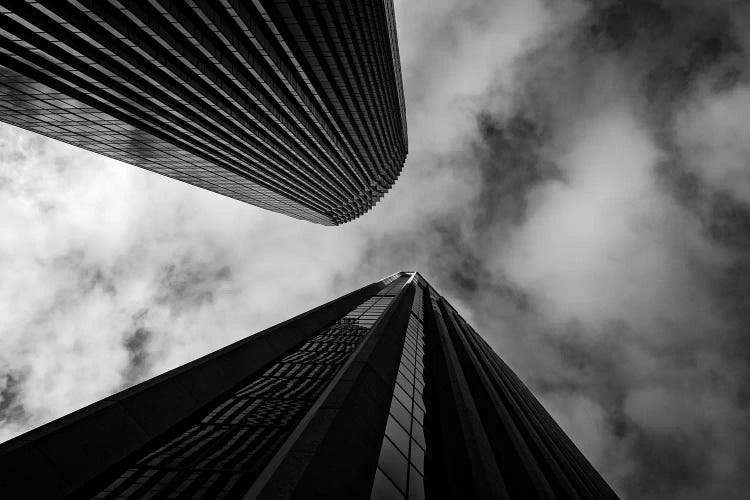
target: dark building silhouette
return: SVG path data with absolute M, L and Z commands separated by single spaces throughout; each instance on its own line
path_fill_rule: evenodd
M 511 370 L 443 298 L 416 273 L 397 273 L 260 333 L 82 409 L 0 445 L 0 498 L 79 498 L 112 499 L 159 498 L 262 499 L 435 499 L 615 499 L 615 494 Z
M 401 75 L 392 0 L 36 0 L 3 2 L 0 8 L 0 120 L 266 209 L 326 225 L 340 224 L 363 214 L 379 200 L 398 178 L 408 149 Z

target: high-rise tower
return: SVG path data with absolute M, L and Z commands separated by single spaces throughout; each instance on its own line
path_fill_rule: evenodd
M 349 221 L 367 211 L 393 185 L 401 170 L 408 149 L 400 66 L 392 0 L 38 0 L 0 2 L 0 120 L 269 210 L 328 225 Z
M 511 370 L 445 300 L 416 273 L 397 273 L 260 333 L 103 400 L 0 445 L 0 497 L 127 499 L 145 498 L 344 499 L 616 499 L 614 493 Z

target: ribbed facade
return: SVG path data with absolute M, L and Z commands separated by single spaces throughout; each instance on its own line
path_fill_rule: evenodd
M 407 152 L 407 135 L 400 67 L 392 0 L 53 0 L 0 1 L 0 120 L 266 209 L 326 225 L 339 224 L 356 218 L 374 205 L 398 178 Z
M 426 285 L 426 326 L 437 360 L 433 380 L 440 389 L 434 389 L 432 393 L 442 411 L 438 411 L 433 436 L 449 436 L 459 426 L 460 441 L 434 439 L 438 464 L 433 486 L 457 499 L 468 491 L 476 498 L 531 499 L 617 499 L 616 495 L 523 383 L 481 337 L 457 312 L 452 306 L 431 287 Z M 434 489 L 435 499 L 441 496 Z M 473 489 L 467 490 L 466 484 L 472 485 Z
M 399 272 L 284 323 L 55 421 L 0 445 L 0 498 L 188 499 L 342 499 L 384 500 L 461 499 L 617 499 L 616 495 L 513 372 L 449 304 L 419 274 Z

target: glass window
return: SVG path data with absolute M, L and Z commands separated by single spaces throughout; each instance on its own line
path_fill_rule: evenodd
M 425 402 L 424 404 L 423 397 L 418 396 L 417 394 L 417 398 L 415 400 L 414 398 L 415 406 L 418 406 L 420 409 L 424 411 L 425 407 Z
M 393 398 L 390 411 L 390 413 L 405 429 L 409 428 L 411 417 L 408 409 L 403 405 L 395 398 Z
M 408 369 L 407 367 L 402 364 L 399 367 L 399 373 L 408 378 L 412 378 L 414 376 L 413 371 Z
M 407 460 L 386 436 L 383 441 L 379 461 L 379 466 L 388 477 L 401 491 L 406 491 L 407 467 Z
M 415 405 L 414 404 L 412 412 L 413 411 L 414 418 L 420 423 L 424 423 L 424 418 L 425 412 L 419 406 Z
M 419 358 L 417 358 L 416 361 L 417 369 L 421 371 L 425 370 L 424 369 L 424 363 L 423 359 Z
M 404 391 L 398 384 L 395 383 L 394 394 L 406 407 L 410 407 L 412 402 L 411 396 Z
M 414 383 L 416 389 L 420 395 L 424 393 L 424 383 L 421 377 L 417 377 Z
M 424 472 L 424 467 L 425 453 L 421 446 L 415 441 L 411 439 L 411 444 L 410 461 L 420 472 Z
M 178 471 L 194 470 L 206 475 L 201 482 L 203 490 L 197 490 L 199 496 L 213 488 L 229 491 L 236 480 L 236 474 L 220 474 L 218 470 L 210 471 L 225 466 L 238 470 L 261 466 L 278 449 L 321 392 L 330 382 L 330 377 L 338 371 L 368 331 L 352 324 L 351 318 L 347 317 L 323 329 L 302 345 L 288 353 L 283 359 L 296 359 L 294 363 L 278 362 L 269 367 L 263 375 L 254 377 L 242 387 L 218 401 L 204 413 L 196 415 L 193 424 L 170 442 L 155 449 L 144 450 L 144 454 L 134 458 L 136 465 L 121 473 L 112 485 L 125 491 L 135 485 L 138 497 L 151 496 L 155 488 L 168 484 L 174 489 L 186 487 L 193 476 Z M 381 455 L 381 464 L 388 464 L 387 471 L 405 493 L 409 439 L 406 430 L 410 424 L 409 412 L 404 410 L 399 414 L 403 428 L 393 417 L 389 417 L 388 433 L 393 441 L 385 437 Z M 148 479 L 159 467 L 171 472 L 160 476 L 158 484 Z M 241 425 L 217 426 L 216 423 Z M 393 442 L 403 449 L 402 455 Z M 404 498 L 391 495 L 387 498 Z
M 407 373 L 413 372 L 414 370 L 414 362 L 408 358 L 406 357 L 402 357 L 401 361 L 401 365 L 406 369 Z
M 424 481 L 422 476 L 418 473 L 414 467 L 411 468 L 409 483 L 409 500 L 425 500 L 424 485 Z
M 409 358 L 413 358 L 417 355 L 413 347 L 408 344 L 406 344 L 405 343 L 403 353 L 404 351 L 404 356 L 408 356 Z
M 409 434 L 393 417 L 389 416 L 385 433 L 397 447 L 405 456 L 408 456 L 409 446 Z
M 378 467 L 377 467 L 370 499 L 373 500 L 400 500 L 404 498 L 403 495 Z
M 413 385 L 412 383 L 413 377 L 408 378 L 403 375 L 400 372 L 397 378 L 397 384 L 401 386 L 407 394 L 413 394 Z
M 416 419 L 413 421 L 412 430 L 411 428 L 412 437 L 424 448 L 426 448 L 424 433 L 423 429 L 420 423 Z

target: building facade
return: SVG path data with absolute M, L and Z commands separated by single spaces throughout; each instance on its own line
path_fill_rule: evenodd
M 103 400 L 0 445 L 0 498 L 71 498 L 116 499 L 156 498 L 265 499 L 468 499 L 616 499 L 615 494 L 524 385 L 458 313 L 420 275 L 402 271 L 232 345 Z
M 371 208 L 398 178 L 407 152 L 407 136 L 398 48 L 392 0 L 93 0 L 33 0 L 0 3 L 0 120 L 260 207 L 321 224 L 332 225 L 349 221 Z

